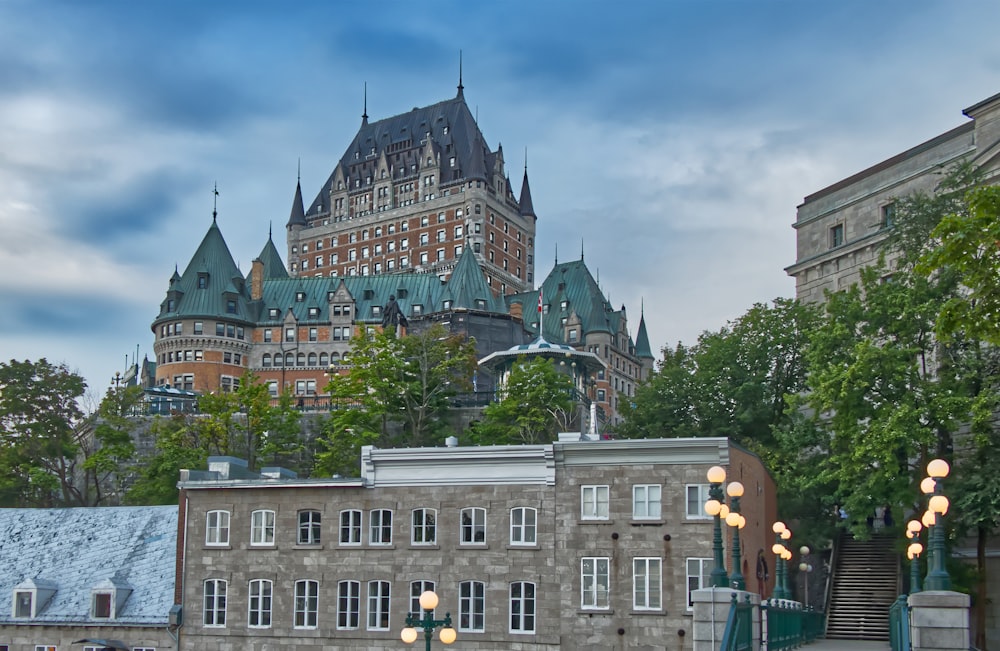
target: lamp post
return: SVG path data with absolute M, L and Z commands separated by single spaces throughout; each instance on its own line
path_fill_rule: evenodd
M 730 578 L 730 587 L 739 590 L 745 589 L 745 580 L 741 570 L 741 553 L 739 531 L 746 525 L 746 518 L 739 513 L 739 498 L 744 494 L 744 486 L 739 482 L 730 482 L 725 490 L 730 497 L 730 511 L 726 518 L 727 525 L 733 528 L 732 556 L 731 554 L 732 570 Z
M 437 607 L 439 600 L 437 594 L 429 590 L 422 593 L 419 598 L 419 604 L 424 613 L 422 619 L 419 614 L 408 613 L 406 619 L 406 627 L 402 629 L 400 637 L 404 643 L 411 644 L 418 638 L 417 628 L 423 628 L 426 645 L 426 651 L 430 651 L 434 628 L 442 627 L 438 637 L 443 644 L 450 645 L 455 641 L 457 636 L 448 612 L 443 620 L 434 620 L 432 611 Z
M 776 555 L 775 568 L 775 586 L 772 595 L 774 599 L 788 599 L 789 595 L 785 587 L 784 574 L 786 569 L 784 565 L 784 554 L 788 551 L 783 543 L 783 532 L 788 530 L 783 522 L 779 521 L 772 524 L 772 530 L 776 535 L 776 541 L 772 548 L 772 552 Z
M 804 573 L 804 604 L 807 609 L 809 606 L 809 575 L 813 570 L 813 566 L 805 560 L 810 552 L 810 547 L 803 545 L 799 550 L 802 557 L 802 561 L 799 565 L 799 570 Z
M 920 521 L 914 520 L 909 521 L 907 525 L 907 530 L 908 536 L 911 541 L 907 548 L 907 558 L 911 561 L 910 574 L 910 594 L 921 592 L 919 570 L 919 556 L 923 551 L 923 546 L 919 541 L 920 532 L 923 527 Z
M 116 391 L 121 387 L 122 377 L 120 372 L 117 371 L 112 379 Z
M 947 513 L 949 505 L 947 497 L 943 495 L 943 479 L 948 476 L 950 469 L 948 463 L 941 459 L 934 459 L 927 466 L 927 475 L 934 480 L 934 488 L 933 495 L 929 501 L 929 509 L 934 515 L 934 526 L 929 535 L 928 545 L 933 551 L 928 563 L 931 567 L 925 580 L 924 585 L 927 590 L 950 590 L 951 586 L 950 578 L 945 567 L 945 546 L 943 522 L 943 516 Z
M 725 507 L 724 496 L 721 486 L 726 476 L 725 469 L 720 466 L 712 466 L 707 473 L 707 478 L 709 482 L 709 498 L 704 505 L 704 512 L 714 518 L 713 548 L 714 560 L 714 567 L 710 576 L 711 587 L 728 587 L 729 583 L 724 564 L 724 554 L 721 523 L 721 519 L 726 516 L 722 514 Z

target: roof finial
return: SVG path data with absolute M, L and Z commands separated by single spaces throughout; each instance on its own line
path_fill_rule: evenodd
M 524 152 L 524 172 L 526 176 L 527 174 L 527 148 L 525 145 Z
M 580 260 L 583 261 L 584 259 L 584 240 L 581 236 L 581 256 Z
M 363 113 L 362 117 L 363 121 L 363 124 L 367 124 L 368 120 L 367 107 L 367 82 L 364 82 L 364 90 L 363 109 Z
M 272 239 L 273 234 L 272 229 L 273 231 L 273 225 L 272 221 L 269 220 L 269 240 L 270 242 L 273 238 Z
M 297 182 L 300 183 L 301 179 L 301 157 L 298 158 L 297 178 Z
M 217 199 L 219 195 L 217 188 L 217 183 L 216 181 L 213 191 L 214 198 L 213 199 L 213 223 L 215 223 L 217 218 Z
M 555 264 L 558 265 L 558 244 L 556 241 L 555 248 Z
M 460 50 L 459 80 L 458 87 L 458 92 L 457 97 L 462 98 L 464 97 L 464 91 L 462 69 L 462 50 Z

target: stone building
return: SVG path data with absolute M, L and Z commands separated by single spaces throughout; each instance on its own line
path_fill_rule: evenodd
M 797 250 L 795 263 L 785 269 L 796 280 L 796 298 L 809 302 L 825 302 L 824 292 L 844 289 L 859 281 L 860 270 L 877 260 L 881 245 L 893 223 L 894 203 L 896 199 L 918 191 L 933 192 L 946 171 L 961 161 L 970 161 L 984 169 L 988 178 L 995 175 L 1000 144 L 1000 95 L 995 95 L 964 110 L 969 121 L 912 148 L 807 196 L 798 208 L 795 224 Z
M 176 629 L 180 619 L 174 600 L 178 525 L 177 506 L 107 507 L 48 509 L 0 509 L 0 595 L 10 606 L 0 609 L 0 651 L 100 651 L 106 647 L 138 651 L 176 648 Z
M 547 445 L 363 450 L 360 479 L 299 479 L 266 468 L 262 477 L 250 476 L 236 459 L 210 459 L 209 472 L 182 471 L 180 512 L 184 520 L 182 601 L 186 617 L 179 640 L 182 649 L 399 649 L 406 614 L 417 609 L 416 596 L 431 588 L 442 598 L 435 617 L 451 614 L 462 649 L 690 649 L 691 618 L 690 591 L 704 586 L 712 569 L 712 520 L 703 515 L 706 469 L 719 463 L 745 485 L 742 566 L 750 590 L 769 594 L 771 578 L 757 579 L 753 560 L 770 549 L 775 508 L 775 485 L 759 459 L 722 438 L 613 441 L 563 441 Z

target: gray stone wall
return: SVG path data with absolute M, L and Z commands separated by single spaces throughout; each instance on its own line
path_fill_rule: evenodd
M 7 645 L 10 651 L 35 651 L 36 645 L 53 646 L 61 650 L 82 650 L 85 645 L 73 643 L 83 639 L 113 639 L 122 641 L 131 648 L 139 647 L 152 648 L 159 650 L 178 648 L 166 628 L 166 613 L 164 613 L 164 625 L 143 627 L 58 625 L 0 626 L 0 645 Z

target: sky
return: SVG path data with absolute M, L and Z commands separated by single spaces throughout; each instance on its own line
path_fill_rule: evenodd
M 314 2 L 87 1 L 0 0 L 0 360 L 46 359 L 79 372 L 98 395 L 136 357 L 153 356 L 151 326 L 176 264 L 182 271 L 211 223 L 217 183 L 219 226 L 244 273 L 273 228 L 281 252 L 299 168 L 306 202 L 314 197 L 359 128 L 367 84 L 367 111 L 372 121 L 455 96 L 461 51 L 465 96 L 491 148 L 503 144 L 510 179 L 519 188 L 525 153 L 537 220 L 535 278 L 544 279 L 557 255 L 563 262 L 582 255 L 615 306 L 625 305 L 633 337 L 643 312 L 654 352 L 720 329 L 758 302 L 795 295 L 793 282 L 782 270 L 795 261 L 795 210 L 805 196 L 967 121 L 962 110 L 1000 91 L 1000 2 L 965 0 L 655 0 L 617 3 L 577 0 Z

